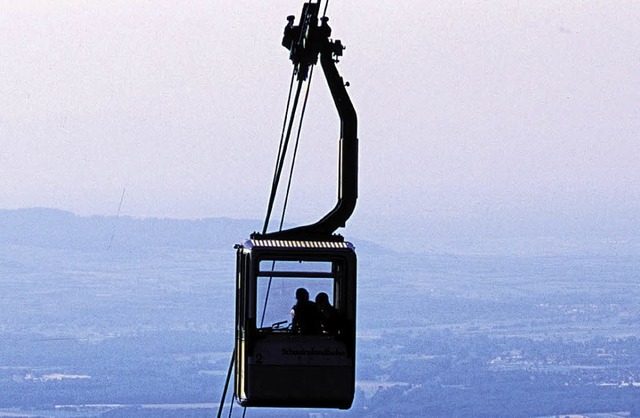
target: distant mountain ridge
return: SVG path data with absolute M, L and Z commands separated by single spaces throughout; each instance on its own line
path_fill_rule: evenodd
M 226 218 L 209 218 L 194 220 L 188 220 L 157 218 L 147 218 L 141 219 L 124 216 L 80 216 L 64 210 L 44 208 L 27 208 L 29 209 L 0 210 L 0 243 L 5 244 L 29 245 L 56 248 L 93 249 L 121 248 L 170 247 L 212 249 L 230 249 L 234 243 L 240 242 L 259 227 L 259 222 L 254 220 L 242 220 Z
M 68 211 L 48 208 L 26 208 L 12 210 L 0 209 L 0 244 L 11 245 L 29 245 L 50 248 L 88 250 L 105 250 L 134 249 L 138 250 L 146 248 L 171 247 L 188 249 L 231 250 L 234 244 L 244 241 L 253 232 L 262 228 L 259 220 L 235 219 L 222 217 L 191 220 L 164 218 L 135 218 L 127 216 L 80 216 Z M 377 253 L 390 251 L 374 243 L 357 239 L 355 243 L 356 247 L 368 252 Z

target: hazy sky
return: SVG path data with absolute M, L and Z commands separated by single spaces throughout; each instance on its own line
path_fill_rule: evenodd
M 397 230 L 396 239 L 457 231 L 464 236 L 499 229 L 506 233 L 542 235 L 557 233 L 553 225 L 582 229 L 589 223 L 611 235 L 640 225 L 640 1 L 466 1 L 455 2 L 330 0 L 328 13 L 334 36 L 348 46 L 339 66 L 359 115 L 361 197 L 350 227 L 361 236 Z M 84 215 L 116 213 L 122 192 L 126 188 L 122 215 L 194 218 L 224 216 L 261 219 L 265 212 L 291 70 L 287 51 L 279 45 L 287 14 L 300 15 L 301 0 L 241 1 L 0 1 L 0 208 L 43 206 L 65 209 Z M 290 221 L 308 223 L 316 220 L 335 204 L 338 121 L 323 78 L 316 72 L 290 204 Z

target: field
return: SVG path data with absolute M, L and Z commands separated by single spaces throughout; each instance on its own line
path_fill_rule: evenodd
M 508 254 L 488 253 L 398 253 L 365 243 L 359 248 L 357 397 L 350 411 L 277 411 L 278 416 L 416 416 L 546 416 L 594 412 L 640 416 L 640 256 L 634 251 L 595 251 L 569 250 Z M 186 248 L 178 246 L 121 247 L 89 249 L 5 243 L 0 246 L 0 416 L 60 417 L 161 416 L 212 416 L 217 409 L 233 345 L 234 253 L 231 242 L 228 248 Z M 271 416 L 273 410 L 251 410 L 247 416 Z

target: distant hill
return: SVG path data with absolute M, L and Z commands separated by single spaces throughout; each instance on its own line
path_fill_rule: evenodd
M 0 243 L 5 244 L 33 245 L 42 247 L 88 249 L 164 247 L 228 249 L 235 243 L 240 242 L 260 226 L 257 220 L 241 220 L 226 218 L 213 218 L 194 220 L 162 219 L 154 218 L 139 219 L 125 216 L 119 217 L 92 216 L 84 217 L 62 210 L 41 208 L 31 208 L 14 210 L 0 210 Z
M 67 211 L 45 208 L 31 208 L 12 210 L 0 210 L 0 244 L 13 244 L 65 249 L 95 250 L 112 249 L 138 249 L 158 247 L 173 247 L 187 249 L 231 249 L 234 244 L 242 242 L 251 233 L 261 228 L 261 222 L 256 220 L 243 220 L 227 218 L 209 218 L 194 220 L 185 220 L 162 218 L 147 218 L 141 219 L 129 217 L 79 216 Z M 372 242 L 356 240 L 358 249 L 371 253 L 385 252 L 385 249 Z

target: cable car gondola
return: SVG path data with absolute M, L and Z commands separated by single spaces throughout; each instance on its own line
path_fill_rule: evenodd
M 320 4 L 309 1 L 304 5 L 299 24 L 294 26 L 294 16 L 289 16 L 282 44 L 289 49 L 298 83 L 294 104 L 295 109 L 301 86 L 319 60 L 340 118 L 338 201 L 334 209 L 314 224 L 273 232 L 266 232 L 274 195 L 273 189 L 263 233 L 255 233 L 245 242 L 237 245 L 235 357 L 232 361 L 235 365 L 234 395 L 241 406 L 264 407 L 351 408 L 355 392 L 356 260 L 355 247 L 334 231 L 343 226 L 354 211 L 357 197 L 357 116 L 335 64 L 344 49 L 340 41 L 330 39 L 331 30 L 326 17 L 318 18 Z M 304 299 L 304 294 L 321 298 L 331 306 L 332 320 L 316 305 L 306 322 L 314 325 L 303 327 L 298 322 L 304 301 L 298 302 L 292 311 L 295 296 Z

